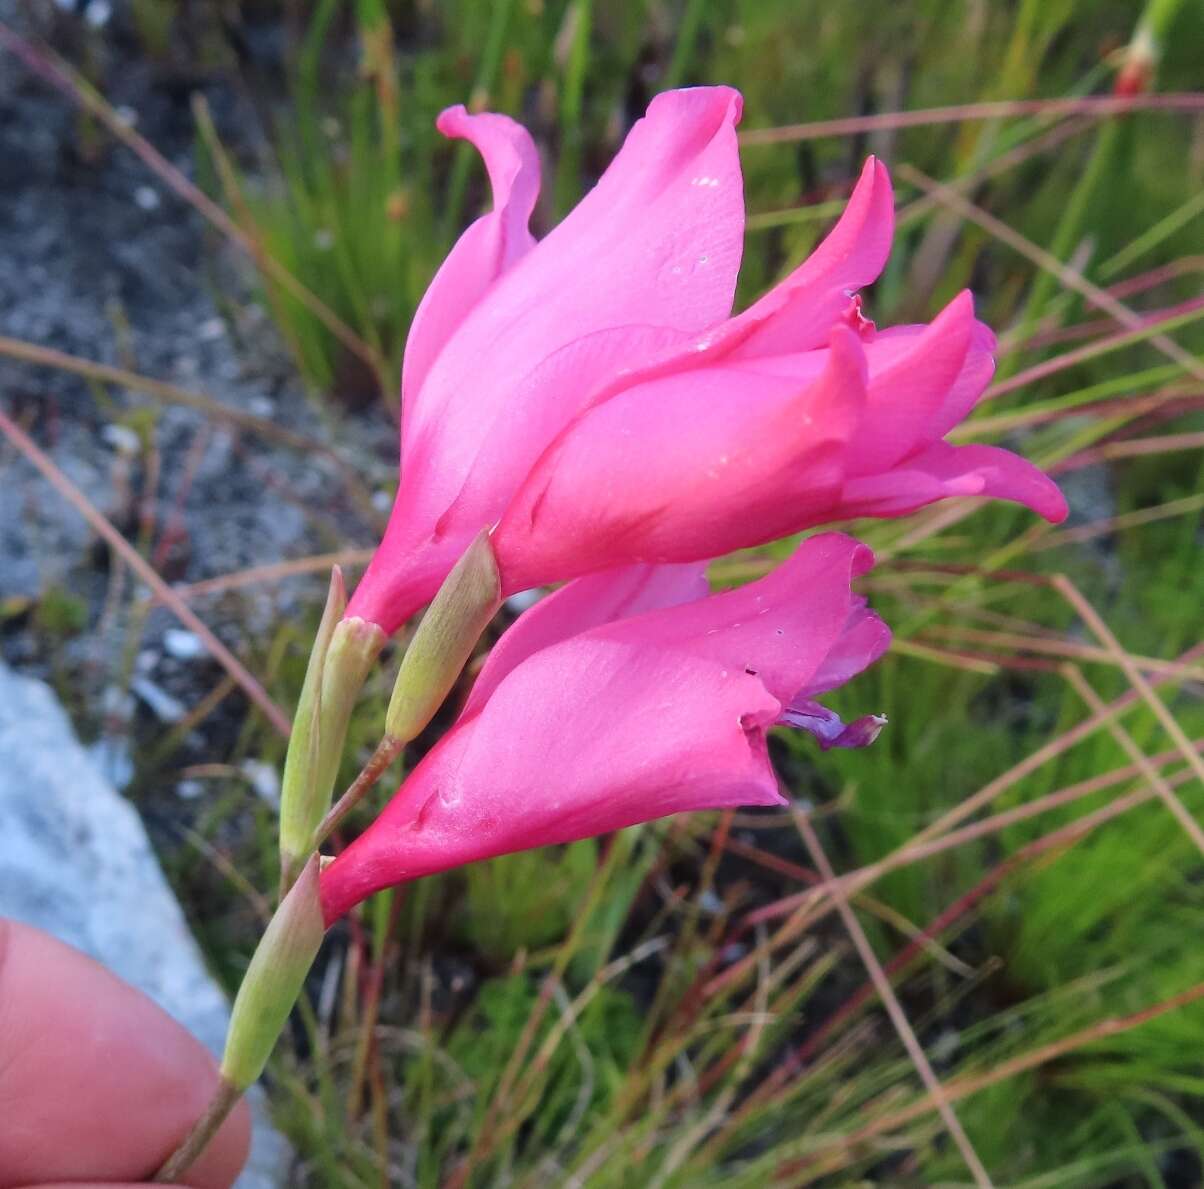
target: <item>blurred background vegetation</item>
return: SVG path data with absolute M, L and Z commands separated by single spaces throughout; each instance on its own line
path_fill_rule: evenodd
M 749 214 L 740 305 L 801 260 L 831 224 L 867 151 L 883 155 L 895 173 L 900 228 L 890 266 L 865 301 L 878 325 L 925 318 L 966 285 L 1002 339 L 997 383 L 956 440 L 1007 443 L 1060 476 L 1074 513 L 1058 530 L 1008 508 L 941 505 L 901 522 L 852 525 L 881 558 L 865 589 L 897 634 L 892 656 L 837 697 L 847 711 L 885 711 L 891 724 L 871 750 L 823 755 L 795 735 L 774 741 L 784 781 L 815 826 L 793 813 L 696 815 L 565 848 L 509 857 L 379 896 L 335 932 L 268 1085 L 276 1116 L 298 1147 L 297 1185 L 970 1185 L 976 1163 L 1006 1186 L 1198 1185 L 1204 1175 L 1204 878 L 1204 821 L 1201 495 L 1204 389 L 1204 110 L 1201 106 L 1204 7 L 1172 0 L 953 0 L 831 5 L 805 0 L 475 0 L 296 4 L 136 1 L 119 7 L 121 52 L 103 21 L 79 22 L 31 62 L 78 102 L 81 153 L 147 147 L 104 99 L 132 55 L 185 98 L 196 192 L 153 152 L 143 158 L 209 222 L 209 250 L 244 260 L 243 282 L 218 294 L 232 326 L 257 303 L 291 364 L 291 391 L 336 452 L 369 425 L 390 455 L 400 358 L 409 318 L 449 244 L 488 198 L 473 151 L 438 137 L 433 117 L 454 101 L 512 113 L 533 130 L 546 170 L 535 230 L 554 226 L 598 175 L 651 95 L 670 86 L 727 81 L 745 93 L 743 163 Z M 161 792 L 187 772 L 206 781 L 183 830 L 160 829 L 164 860 L 217 970 L 233 988 L 253 946 L 274 863 L 271 808 L 248 791 L 246 760 L 280 763 L 282 741 L 226 677 L 185 720 L 207 730 L 208 766 L 200 773 L 180 728 L 140 742 L 130 796 L 163 819 Z M 294 703 L 330 560 L 321 557 L 254 577 L 260 586 L 304 572 L 300 610 L 232 639 L 281 707 Z M 53 591 L 28 612 L 46 640 L 89 630 L 88 611 Z M 391 674 L 385 669 L 362 704 L 346 777 L 375 741 Z M 237 622 L 239 575 L 213 575 L 199 558 L 187 578 L 222 579 L 196 608 Z M 717 563 L 716 582 L 742 582 L 770 564 L 765 550 Z M 1120 92 L 1141 107 L 1129 114 L 1045 102 Z M 884 980 L 927 1057 L 920 1068 L 883 1005 Z M 1019 100 L 1028 106 L 929 114 L 906 124 L 890 114 Z M 91 374 L 94 391 L 139 389 L 139 377 Z M 370 514 L 391 480 L 364 464 Z M 371 541 L 363 532 L 337 545 L 352 568 Z M 143 401 L 180 401 L 142 378 Z M 314 528 L 311 554 L 332 545 Z M 153 562 L 153 539 L 131 543 Z

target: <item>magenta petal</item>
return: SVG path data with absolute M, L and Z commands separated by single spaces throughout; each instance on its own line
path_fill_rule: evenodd
M 538 197 L 540 185 L 540 168 L 538 154 L 529 134 L 523 126 L 506 116 L 492 113 L 468 114 L 463 105 L 455 105 L 442 112 L 436 122 L 437 129 L 449 138 L 462 138 L 472 143 L 481 154 L 490 180 L 496 221 L 498 254 L 498 273 L 505 272 L 536 244 L 528 228 L 528 222 Z
M 893 194 L 886 166 L 872 157 L 868 158 L 849 202 L 838 223 L 812 255 L 788 277 L 746 311 L 714 327 L 682 349 L 668 351 L 646 362 L 634 377 L 615 381 L 596 397 L 599 401 L 607 399 L 634 382 L 644 382 L 726 361 L 746 361 L 767 356 L 797 355 L 828 343 L 834 323 L 843 322 L 869 337 L 874 324 L 863 318 L 854 291 L 876 279 L 889 255 L 894 222 Z
M 976 444 L 956 447 L 939 441 L 887 473 L 848 480 L 842 500 L 846 516 L 902 516 L 938 499 L 954 496 L 985 496 L 1009 500 L 1026 506 L 1053 524 L 1060 523 L 1068 513 L 1065 500 L 1054 482 L 1032 463 L 1002 448 Z
M 842 685 L 879 659 L 888 650 L 891 640 L 891 631 L 877 615 L 869 610 L 864 599 L 855 597 L 852 601 L 848 618 L 839 638 L 829 651 L 818 670 L 809 680 L 803 691 L 809 696 L 813 697 Z
M 1013 501 L 1025 506 L 1055 525 L 1064 520 L 1068 512 L 1065 500 L 1057 485 L 1042 471 L 1029 461 L 1002 448 L 978 444 L 953 447 L 941 441 L 909 461 L 909 466 L 920 467 L 949 485 L 953 485 L 969 473 L 981 481 L 981 495 Z
M 854 447 L 850 452 L 850 472 L 856 476 L 885 471 L 910 454 L 942 436 L 937 428 L 949 395 L 964 369 L 974 332 L 973 299 L 967 291 L 960 294 L 918 335 L 905 339 L 879 338 L 866 349 L 870 372 L 866 416 Z
M 805 380 L 724 366 L 667 376 L 632 388 L 583 413 L 541 458 L 493 534 L 506 591 L 518 590 L 547 580 L 615 566 L 633 558 L 648 561 L 694 560 L 771 540 L 821 520 L 833 506 L 843 477 L 842 447 L 856 430 L 864 403 L 865 365 L 860 340 L 844 326 L 834 329 L 831 349 L 813 362 L 824 369 Z
M 932 439 L 942 438 L 965 419 L 977 404 L 988 386 L 995 372 L 996 337 L 989 327 L 978 320 L 972 326 L 971 339 L 962 370 L 949 390 L 939 413 L 928 429 Z
M 548 356 L 524 376 L 515 376 L 507 403 L 499 409 L 487 435 L 475 444 L 476 454 L 462 466 L 456 453 L 445 452 L 437 467 L 427 468 L 426 492 L 445 509 L 439 520 L 440 533 L 457 529 L 471 537 L 482 525 L 496 521 L 504 508 L 498 497 L 512 495 L 548 444 L 588 404 L 598 384 L 624 373 L 633 363 L 687 341 L 681 332 L 661 327 L 626 325 L 603 329 L 575 340 Z M 462 483 L 455 484 L 462 471 L 465 476 Z
M 646 642 L 650 645 L 687 650 L 734 671 L 755 674 L 773 696 L 786 705 L 802 691 L 823 689 L 837 667 L 846 679 L 877 659 L 889 641 L 889 630 L 849 588 L 852 580 L 870 570 L 874 557 L 868 548 L 847 535 L 829 532 L 805 540 L 793 555 L 760 581 L 698 601 L 648 613 L 593 629 L 592 637 Z
M 531 429 L 527 440 L 537 442 L 546 404 L 553 415 L 567 395 L 563 384 L 541 384 L 516 400 L 515 385 L 566 346 L 588 336 L 625 327 L 653 327 L 693 334 L 728 315 L 742 246 L 743 200 L 734 126 L 741 110 L 738 93 L 726 88 L 701 88 L 658 95 L 599 182 L 567 218 L 491 287 L 488 300 L 471 309 L 425 376 L 420 402 L 422 413 L 407 431 L 404 467 L 424 468 L 421 456 L 436 461 L 440 488 L 458 491 L 496 425 L 511 417 Z M 618 346 L 623 365 L 631 369 L 644 361 L 642 350 L 664 351 L 663 340 L 644 347 L 630 337 Z M 567 398 L 582 401 L 585 395 L 574 391 Z
M 359 617 L 376 624 L 388 635 L 392 635 L 433 597 L 472 539 L 449 535 L 436 539 L 421 517 L 408 515 L 408 498 L 413 490 L 403 483 L 381 542 L 378 546 L 367 569 L 356 586 L 347 608 L 347 617 Z
M 322 873 L 323 908 L 328 922 L 375 889 L 499 854 L 578 839 L 687 810 L 783 802 L 766 753 L 764 733 L 782 709 L 756 678 L 685 653 L 583 636 L 540 650 L 506 675 L 477 715 L 454 728 L 421 763 L 375 823 Z M 558 694 L 554 713 L 548 702 L 550 690 Z
M 964 292 L 932 324 L 896 326 L 879 333 L 866 349 L 871 378 L 870 403 L 875 421 L 884 409 L 889 417 L 908 419 L 912 429 L 908 436 L 916 443 L 940 440 L 967 416 L 984 392 L 994 372 L 996 338 L 984 323 L 966 317 L 970 295 Z M 949 384 L 947 369 L 942 382 L 943 395 L 928 378 L 928 354 L 954 356 L 966 331 L 963 321 L 968 321 L 967 347 L 961 369 Z M 918 384 L 924 387 L 922 418 L 910 399 Z M 952 331 L 952 342 L 941 343 L 935 339 L 938 324 Z
M 570 637 L 603 624 L 635 616 L 651 610 L 675 606 L 704 598 L 709 592 L 705 561 L 676 565 L 637 565 L 596 573 L 570 582 L 523 613 L 495 644 L 473 688 L 462 715 L 465 719 L 477 713 L 508 673 L 533 654 Z
M 791 353 L 811 349 L 826 343 L 831 326 L 845 311 L 854 292 L 877 279 L 889 256 L 894 228 L 893 192 L 887 167 L 872 156 L 865 163 L 857 184 L 840 220 L 816 250 L 794 272 L 725 328 L 725 334 L 737 337 L 741 343 L 733 354 L 738 357 Z
M 597 325 L 643 322 L 699 332 L 730 314 L 743 245 L 744 203 L 735 127 L 743 110 L 740 94 L 728 87 L 699 87 L 662 93 L 655 97 L 596 186 L 548 238 L 547 258 L 556 253 L 563 259 L 556 266 L 568 281 L 569 310 L 556 311 L 565 318 L 574 307 Z
M 436 125 L 445 136 L 470 140 L 481 154 L 488 172 L 493 196 L 493 210 L 475 221 L 461 236 L 432 281 L 412 320 L 404 357 L 402 380 L 403 426 L 418 420 L 423 384 L 432 363 L 470 311 L 503 273 L 535 245 L 527 225 L 540 189 L 539 157 L 530 136 L 521 125 L 505 116 L 489 113 L 470 116 L 462 105 L 444 110 Z M 434 415 L 428 409 L 421 416 Z

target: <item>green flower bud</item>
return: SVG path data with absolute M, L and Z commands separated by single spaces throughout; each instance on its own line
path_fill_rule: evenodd
M 427 725 L 447 695 L 501 601 L 500 577 L 487 530 L 483 530 L 456 563 L 423 617 L 403 658 L 386 716 L 385 734 L 402 742 L 412 740 Z
M 319 858 L 313 855 L 281 903 L 258 944 L 235 1000 L 221 1067 L 222 1078 L 239 1091 L 244 1091 L 259 1078 L 283 1029 L 318 952 L 325 930 L 319 895 Z
M 287 888 L 292 875 L 312 853 L 316 828 L 330 807 L 350 715 L 368 671 L 387 638 L 379 627 L 360 618 L 343 619 L 347 598 L 340 570 L 334 569 L 328 597 L 312 650 L 294 721 L 282 781 L 280 831 L 282 886 Z

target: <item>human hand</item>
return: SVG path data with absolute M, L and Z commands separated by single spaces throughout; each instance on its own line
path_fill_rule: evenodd
M 0 1189 L 114 1189 L 148 1181 L 204 1110 L 217 1084 L 217 1065 L 200 1043 L 149 999 L 91 959 L 38 930 L 0 918 Z M 183 1182 L 198 1189 L 228 1189 L 247 1158 L 250 1133 L 249 1111 L 242 1103 Z

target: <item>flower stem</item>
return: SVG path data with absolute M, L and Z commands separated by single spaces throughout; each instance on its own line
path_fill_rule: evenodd
M 205 1111 L 182 1142 L 158 1171 L 153 1179 L 154 1183 L 165 1183 L 178 1182 L 201 1155 L 239 1101 L 243 1092 L 224 1077 L 220 1081 L 214 1095 Z
M 315 833 L 313 845 L 315 851 L 377 783 L 385 771 L 403 749 L 404 741 L 394 735 L 386 734 L 357 777 L 321 821 Z

